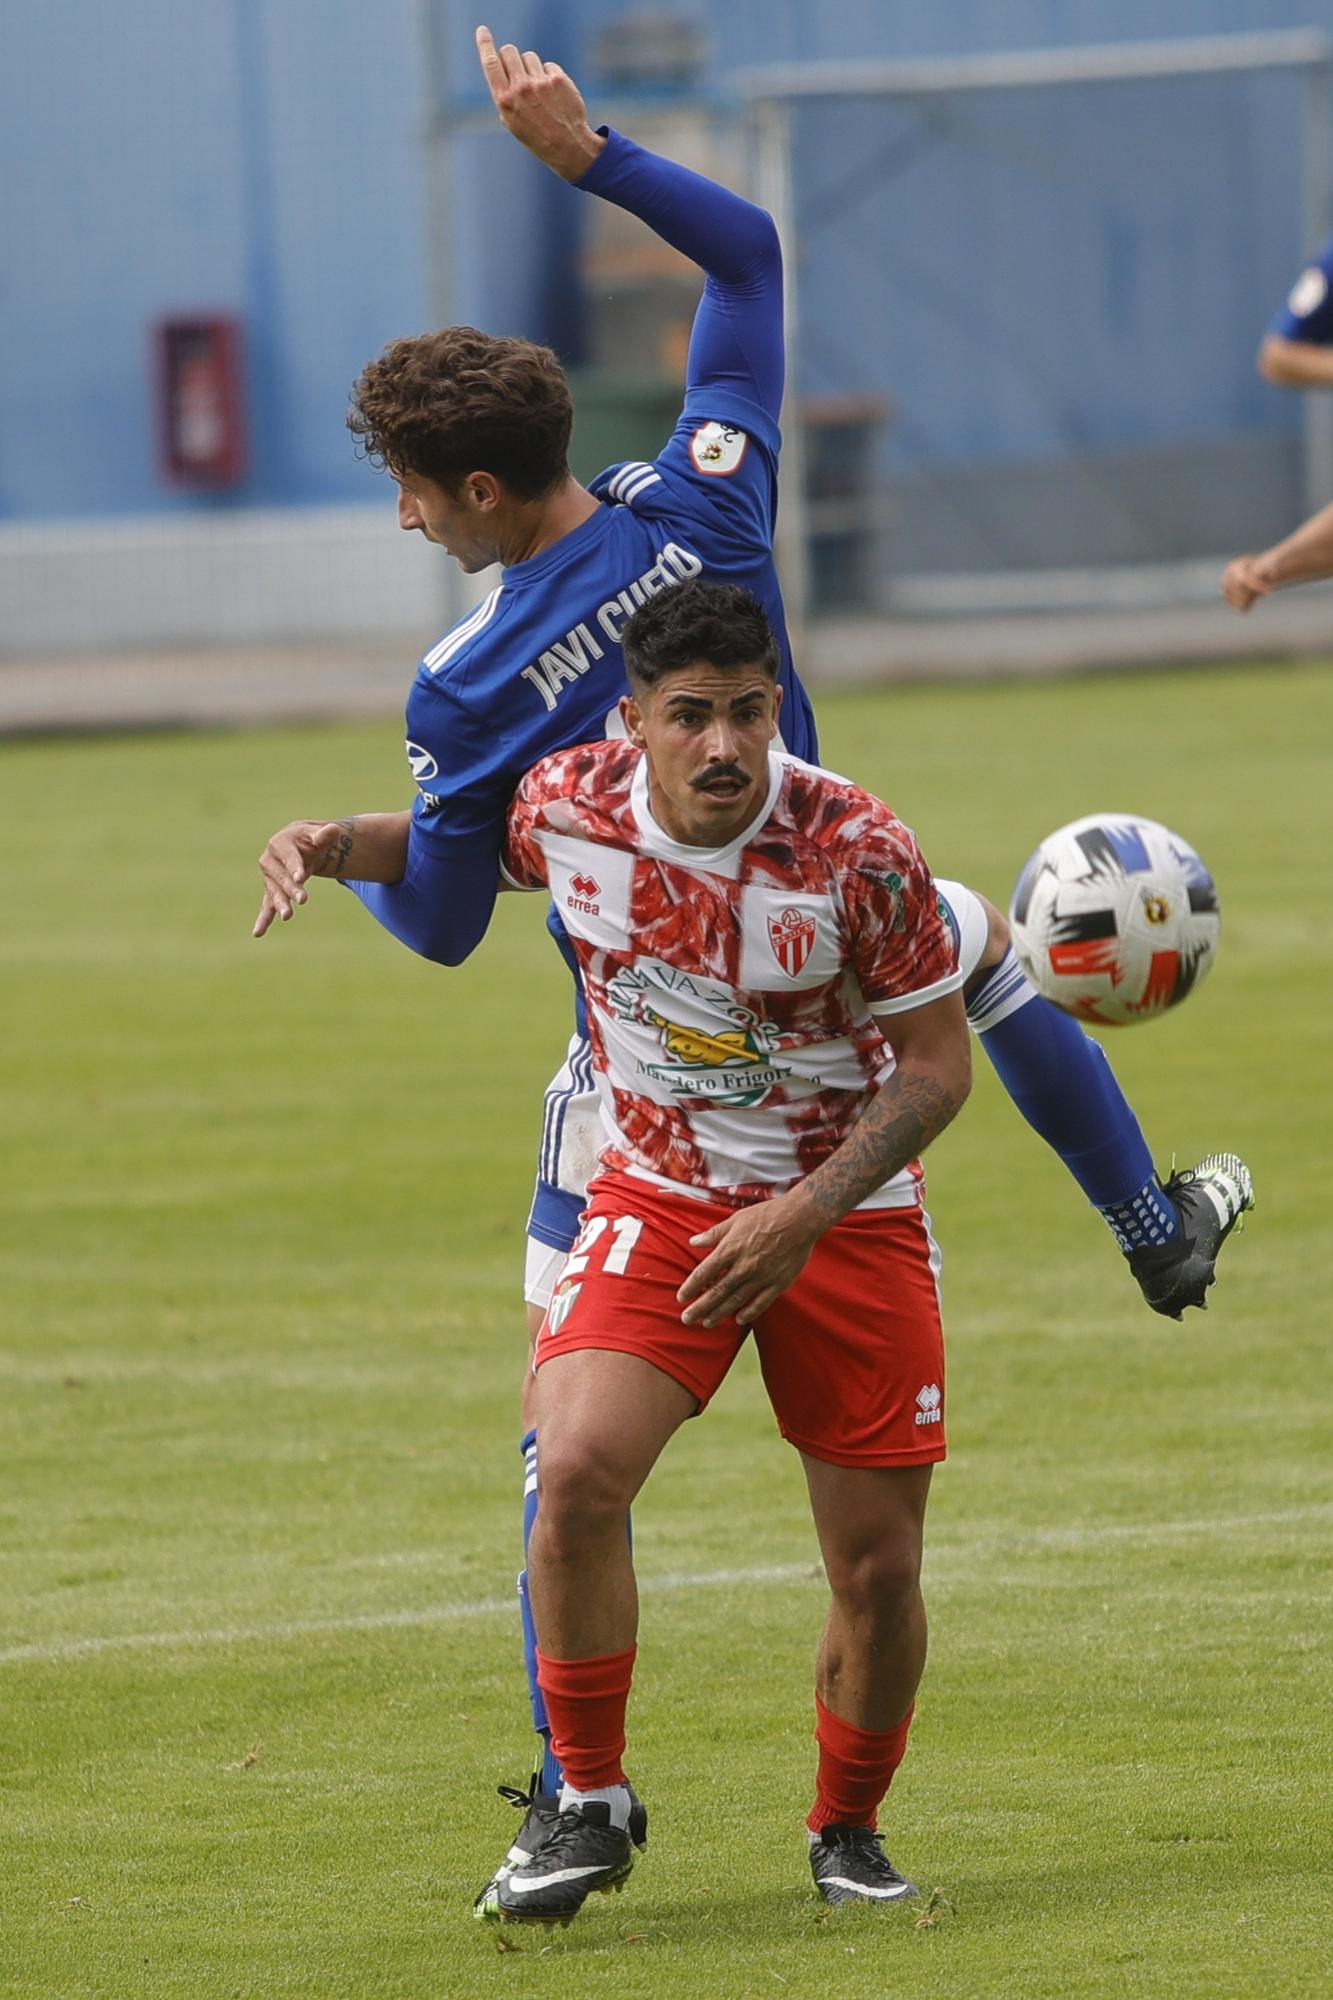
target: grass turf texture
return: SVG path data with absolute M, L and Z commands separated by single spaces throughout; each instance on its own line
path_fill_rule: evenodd
M 1178 1328 L 1143 1309 L 1103 1226 L 1004 1100 L 983 1060 L 970 1109 L 931 1158 L 932 1207 L 947 1256 L 952 1458 L 937 1476 L 928 1538 L 933 1650 L 911 1750 L 886 1812 L 890 1853 L 947 1903 L 831 1916 L 812 1897 L 800 1824 L 812 1778 L 810 1662 L 823 1605 L 797 1459 L 776 1439 L 749 1355 L 706 1417 L 673 1445 L 636 1513 L 644 1615 L 630 1767 L 653 1812 L 652 1845 L 623 1898 L 595 1898 L 570 1932 L 489 1931 L 468 1910 L 514 1826 L 493 1785 L 523 1778 L 529 1753 L 510 1594 L 518 1557 L 518 1272 L 539 1092 L 564 1043 L 566 984 L 531 902 L 505 899 L 480 958 L 454 975 L 414 962 L 334 887 L 262 945 L 250 941 L 257 847 L 291 813 L 390 804 L 403 792 L 393 727 L 15 745 L 0 756 L 11 827 L 5 1020 L 4 1395 L 0 1994 L 36 1996 L 841 1995 L 1315 1995 L 1329 1992 L 1328 1416 L 1326 1155 L 1333 678 L 1316 667 L 824 698 L 824 755 L 892 799 L 937 865 L 1002 899 L 1037 838 L 1087 809 L 1132 806 L 1181 829 L 1215 868 L 1225 908 L 1219 967 L 1180 1014 L 1110 1041 L 1160 1160 L 1235 1146 L 1256 1171 L 1260 1213 L 1225 1255 L 1213 1309 Z

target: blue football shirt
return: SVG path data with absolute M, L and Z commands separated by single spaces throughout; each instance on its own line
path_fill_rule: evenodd
M 674 582 L 702 574 L 748 586 L 762 603 L 779 640 L 783 699 L 779 722 L 787 748 L 806 760 L 818 761 L 812 712 L 793 667 L 772 551 L 783 382 L 781 254 L 771 217 L 743 199 L 613 133 L 581 186 L 632 211 L 704 268 L 706 283 L 691 335 L 682 418 L 656 460 L 615 464 L 592 483 L 599 507 L 580 527 L 528 560 L 502 570 L 496 588 L 424 654 L 407 703 L 407 754 L 416 789 L 406 874 L 397 885 L 350 884 L 380 922 L 414 949 L 451 964 L 468 955 L 484 933 L 497 889 L 507 807 L 525 771 L 552 752 L 604 735 L 626 686 L 620 636 L 635 607 Z
M 1333 344 L 1333 237 L 1329 238 L 1314 261 L 1304 269 L 1271 326 L 1270 331 L 1286 339 L 1324 345 Z
M 425 654 L 407 705 L 408 755 L 419 790 L 414 813 L 424 836 L 444 843 L 488 834 L 497 841 L 510 798 L 527 769 L 553 751 L 602 735 L 626 687 L 621 635 L 634 609 L 671 584 L 701 574 L 746 585 L 759 598 L 780 638 L 783 738 L 797 755 L 814 761 L 815 741 L 809 705 L 793 669 L 771 546 L 778 442 L 775 424 L 759 407 L 704 387 L 691 392 L 676 430 L 656 461 L 622 463 L 601 474 L 591 487 L 601 503 L 589 520 L 536 557 L 501 571 L 501 581 L 482 604 Z

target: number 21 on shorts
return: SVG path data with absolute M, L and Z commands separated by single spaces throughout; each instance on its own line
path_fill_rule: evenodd
M 552 1335 L 557 1332 L 579 1296 L 583 1275 L 598 1258 L 605 1273 L 612 1276 L 624 1276 L 632 1252 L 643 1229 L 643 1221 L 637 1216 L 623 1215 L 612 1218 L 605 1215 L 591 1215 L 584 1223 L 563 1267 L 547 1312 L 544 1330 Z

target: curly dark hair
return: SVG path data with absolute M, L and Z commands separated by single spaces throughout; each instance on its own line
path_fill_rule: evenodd
M 654 686 L 665 674 L 703 662 L 720 668 L 759 666 L 772 680 L 778 677 L 780 662 L 778 645 L 766 613 L 754 594 L 742 586 L 696 578 L 670 586 L 644 603 L 627 622 L 622 635 L 624 661 L 629 680 L 643 689 Z
M 353 387 L 347 423 L 369 461 L 397 474 L 415 472 L 454 494 L 471 471 L 489 471 L 518 499 L 540 499 L 568 475 L 567 451 L 574 416 L 568 385 L 554 352 L 524 339 L 494 336 L 464 325 L 391 342 L 365 369 Z

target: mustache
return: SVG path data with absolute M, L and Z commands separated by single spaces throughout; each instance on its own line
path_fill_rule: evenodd
M 746 786 L 750 781 L 748 775 L 734 764 L 719 764 L 708 766 L 704 772 L 690 781 L 693 788 L 702 789 L 722 779 L 727 779 Z

